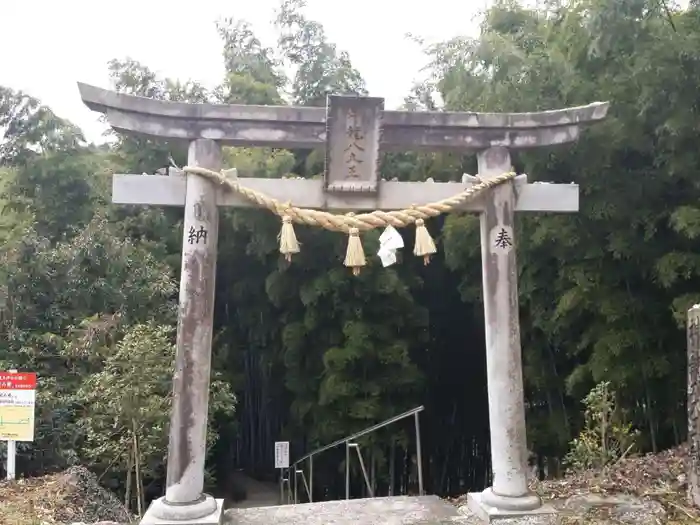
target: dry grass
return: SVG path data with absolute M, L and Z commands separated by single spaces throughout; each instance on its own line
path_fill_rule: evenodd
M 668 516 L 664 523 L 668 525 L 700 525 L 700 509 L 690 506 L 687 497 L 687 480 L 688 448 L 683 446 L 660 453 L 628 458 L 602 470 L 593 470 L 569 475 L 560 480 L 549 480 L 542 482 L 534 482 L 530 488 L 540 494 L 543 500 L 561 509 L 564 502 L 573 496 L 588 494 L 595 494 L 603 496 L 626 495 L 633 496 L 643 501 L 653 500 L 661 504 Z M 607 508 L 598 507 L 583 515 L 561 515 L 559 521 L 563 525 L 573 525 L 584 524 L 589 525 L 619 523 L 611 520 Z M 460 505 L 465 502 L 466 497 L 459 497 L 453 503 Z
M 686 445 L 659 453 L 627 458 L 611 466 L 599 471 L 593 470 L 568 476 L 562 480 L 539 482 L 532 486 L 544 499 L 561 500 L 578 494 L 589 493 L 604 495 L 622 494 L 635 496 L 643 500 L 654 500 L 661 504 L 667 512 L 669 524 L 700 524 L 700 509 L 690 506 L 687 496 L 687 481 L 688 449 Z
M 54 525 L 78 522 L 92 522 L 107 520 L 123 523 L 131 523 L 131 517 L 113 494 L 100 487 L 94 475 L 85 469 L 78 466 L 60 474 L 0 483 L 0 524 L 5 525 Z

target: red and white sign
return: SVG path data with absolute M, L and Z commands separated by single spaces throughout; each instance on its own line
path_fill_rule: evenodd
M 0 390 L 36 390 L 37 382 L 37 374 L 32 372 L 0 372 Z
M 34 428 L 37 376 L 34 372 L 1 371 L 0 376 L 0 439 L 4 440 L 29 442 L 34 440 Z

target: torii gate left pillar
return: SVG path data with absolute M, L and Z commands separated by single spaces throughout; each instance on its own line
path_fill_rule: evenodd
M 326 148 L 326 175 L 324 180 L 262 179 L 246 178 L 244 185 L 300 207 L 337 210 L 401 209 L 454 196 L 478 180 L 467 175 L 462 182 L 434 183 L 389 182 L 378 179 L 379 150 L 445 150 L 478 152 L 479 179 L 493 177 L 512 170 L 509 150 L 565 144 L 577 140 L 582 126 L 604 119 L 609 104 L 595 103 L 582 107 L 536 113 L 498 114 L 384 111 L 382 98 L 329 96 L 329 108 L 194 104 L 167 102 L 120 94 L 79 83 L 83 103 L 92 109 L 104 113 L 113 128 L 122 132 L 190 143 L 188 164 L 216 170 L 221 167 L 220 145 L 290 148 Z M 185 211 L 176 366 L 168 458 L 168 477 L 165 497 L 154 502 L 141 523 L 168 525 L 191 523 L 214 525 L 221 521 L 222 504 L 203 494 L 203 487 L 218 222 L 218 206 L 252 206 L 238 195 L 222 191 L 200 176 L 115 175 L 113 182 L 113 203 L 184 206 Z M 524 175 L 491 191 L 488 196 L 465 204 L 462 210 L 480 213 L 493 486 L 480 493 L 470 495 L 470 508 L 486 521 L 543 512 L 541 501 L 527 487 L 526 444 L 514 231 L 514 211 L 571 212 L 578 211 L 578 186 L 571 184 L 528 184 Z

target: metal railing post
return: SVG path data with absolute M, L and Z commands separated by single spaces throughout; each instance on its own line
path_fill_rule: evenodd
M 415 420 L 415 424 L 417 455 L 417 462 L 419 491 L 419 495 L 422 496 L 424 495 L 423 481 L 422 462 L 421 437 L 420 432 L 419 414 L 417 411 L 414 416 Z
M 293 477 L 294 475 L 293 482 L 293 494 L 294 504 L 298 504 L 298 478 L 296 466 L 293 467 Z M 292 473 L 290 470 L 290 475 L 291 477 Z
M 313 456 L 310 456 L 309 459 L 309 502 L 313 502 Z
M 280 469 L 280 477 L 279 481 L 280 495 L 280 505 L 284 505 L 284 469 Z
M 346 500 L 350 500 L 350 446 L 348 441 L 346 441 L 346 461 L 345 484 Z
M 392 439 L 390 447 L 390 452 L 389 467 L 390 471 L 389 476 L 389 496 L 393 496 L 395 488 L 395 472 L 396 474 L 395 461 L 396 452 L 395 445 L 395 441 Z
M 364 479 L 366 487 L 371 498 L 375 497 L 374 496 L 374 492 L 371 486 L 361 451 L 358 443 L 352 443 L 351 446 L 356 450 L 358 457 L 361 469 Z
M 305 474 L 303 470 L 297 470 L 297 474 L 302 476 L 301 477 L 304 485 L 305 490 L 307 494 L 307 499 L 308 497 L 310 503 L 311 499 L 311 495 L 310 490 Z

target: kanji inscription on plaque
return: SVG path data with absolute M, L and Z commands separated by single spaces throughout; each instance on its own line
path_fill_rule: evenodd
M 330 191 L 365 192 L 376 192 L 378 183 L 379 148 L 381 133 L 381 118 L 384 102 L 382 98 L 332 95 L 328 97 L 327 118 L 326 166 L 325 177 L 326 188 Z

